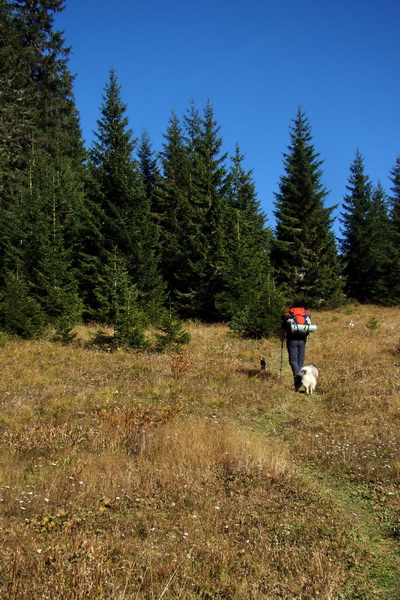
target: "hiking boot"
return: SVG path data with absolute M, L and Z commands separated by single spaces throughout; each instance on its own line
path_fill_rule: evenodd
M 302 380 L 300 375 L 296 375 L 298 376 L 294 376 L 294 382 L 295 392 L 298 392 L 302 386 Z

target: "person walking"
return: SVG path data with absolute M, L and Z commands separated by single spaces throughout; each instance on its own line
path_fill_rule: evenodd
M 295 392 L 299 391 L 302 385 L 301 378 L 301 370 L 304 364 L 306 344 L 308 335 L 308 331 L 302 332 L 298 331 L 296 325 L 310 324 L 311 320 L 307 312 L 301 307 L 295 307 L 290 309 L 283 317 L 280 332 L 280 339 L 283 347 L 285 339 L 289 358 L 289 363 L 293 373 L 294 381 L 294 386 Z

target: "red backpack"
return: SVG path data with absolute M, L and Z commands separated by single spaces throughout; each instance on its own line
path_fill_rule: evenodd
M 304 308 L 300 307 L 295 307 L 288 310 L 290 311 L 284 315 L 289 319 L 287 320 L 291 319 L 295 322 L 294 323 L 303 325 L 306 324 L 311 324 L 311 320 L 310 315 L 306 312 Z
M 289 308 L 289 312 L 285 314 L 286 324 L 286 328 L 289 333 L 298 333 L 306 335 L 311 331 L 315 331 L 316 327 L 311 325 L 311 319 L 310 315 L 306 312 L 304 308 L 300 307 L 294 307 L 290 309 Z M 301 327 L 297 329 L 297 325 L 305 325 L 308 327 Z

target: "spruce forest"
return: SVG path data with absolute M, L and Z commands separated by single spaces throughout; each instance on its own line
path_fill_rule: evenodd
M 230 155 L 222 153 L 222 133 L 210 102 L 200 109 L 193 101 L 183 116 L 172 112 L 164 134 L 162 148 L 154 149 L 147 131 L 137 136 L 129 123 L 117 72 L 111 68 L 104 89 L 94 141 L 88 149 L 84 147 L 68 64 L 69 51 L 61 32 L 54 29 L 54 16 L 63 9 L 63 0 L 1 0 L 0 121 L 0 206 L 2 226 L 0 236 L 0 327 L 3 333 L 26 338 L 38 337 L 50 330 L 65 341 L 71 336 L 73 327 L 80 323 L 102 323 L 114 330 L 108 342 L 140 349 L 149 344 L 144 332 L 155 329 L 158 346 L 186 343 L 187 335 L 181 324 L 185 319 L 197 319 L 206 323 L 225 322 L 238 333 L 260 337 L 276 331 L 287 302 L 297 298 L 309 308 L 333 308 L 348 300 L 392 306 L 400 302 L 400 156 L 390 175 L 393 185 L 388 196 L 379 183 L 376 188 L 364 171 L 363 155 L 358 150 L 351 166 L 340 219 L 342 236 L 338 242 L 333 232 L 332 207 L 325 206 L 328 194 L 323 184 L 322 160 L 314 146 L 311 125 L 301 106 L 289 126 L 290 138 L 275 199 L 276 229 L 272 230 L 258 200 L 252 173 L 244 168 L 244 154 L 238 144 Z

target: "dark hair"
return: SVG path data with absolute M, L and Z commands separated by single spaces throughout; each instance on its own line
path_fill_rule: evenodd
M 299 296 L 295 296 L 291 299 L 290 306 L 291 307 L 304 307 L 306 303 L 305 300 L 307 299 L 303 296 L 297 295 Z

